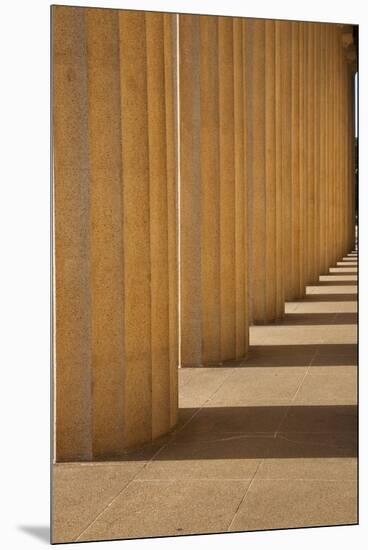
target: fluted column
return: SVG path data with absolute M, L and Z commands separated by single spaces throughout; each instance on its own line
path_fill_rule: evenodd
M 180 59 L 181 197 L 181 366 L 203 365 L 238 359 L 246 355 L 248 338 L 247 305 L 247 276 L 246 263 L 247 229 L 244 213 L 246 191 L 245 178 L 243 100 L 243 45 L 242 26 L 229 18 L 180 15 Z
M 265 321 L 269 322 L 274 320 L 278 317 L 277 304 L 277 271 L 276 228 L 277 218 L 278 214 L 276 205 L 276 114 L 275 87 L 276 83 L 275 76 L 275 45 L 276 41 L 275 32 L 275 22 L 267 19 L 265 22 L 265 208 L 264 212 L 265 226 Z M 255 273 L 256 278 L 259 275 Z
M 303 290 L 300 283 L 301 277 L 301 273 L 302 253 L 300 244 L 301 242 L 301 231 L 302 211 L 300 198 L 301 194 L 300 159 L 299 151 L 301 139 L 300 116 L 300 88 L 301 84 L 300 77 L 300 48 L 301 36 L 299 23 L 293 22 L 291 25 L 291 128 L 291 269 L 290 294 L 294 299 L 303 295 Z
M 175 46 L 173 32 L 174 16 L 123 11 L 53 7 L 54 44 L 54 162 L 56 266 L 56 460 L 67 460 L 118 457 L 127 449 L 148 442 L 169 430 L 175 424 L 177 415 L 176 258 L 175 174 L 174 79 Z

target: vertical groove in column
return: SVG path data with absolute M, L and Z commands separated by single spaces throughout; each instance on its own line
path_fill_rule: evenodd
M 223 313 L 221 305 L 220 250 L 220 177 L 219 108 L 219 39 L 217 18 L 212 16 L 200 16 L 200 23 L 200 87 L 201 91 L 200 104 L 200 160 L 201 182 L 201 221 L 199 226 L 201 230 L 201 251 L 202 317 L 202 362 L 206 363 L 217 362 L 221 360 L 221 321 Z M 187 162 L 192 162 L 190 157 Z
M 55 252 L 55 347 L 56 361 L 54 385 L 55 391 L 56 450 L 55 455 L 56 460 L 90 460 L 92 455 L 91 376 L 91 347 L 90 228 L 89 187 L 90 175 L 88 151 L 87 59 L 84 9 L 52 6 L 53 28 L 53 141 Z
M 152 427 L 152 376 L 151 323 L 151 290 L 150 211 L 150 189 L 148 130 L 146 31 L 145 12 L 119 12 L 120 36 L 121 92 L 122 130 L 123 202 L 124 276 L 124 328 L 125 374 L 124 409 L 126 422 L 125 429 L 126 446 L 132 446 L 151 439 Z
M 343 202 L 343 190 L 342 186 L 343 182 L 342 175 L 342 163 L 343 159 L 342 142 L 342 112 L 341 108 L 342 96 L 341 68 L 342 56 L 342 48 L 340 38 L 340 33 L 338 33 L 338 44 L 339 48 L 338 63 L 338 131 L 339 145 L 338 149 L 339 175 L 339 191 L 338 195 L 339 203 L 338 229 L 339 243 L 339 255 L 342 256 L 347 252 L 344 249 L 342 236 L 343 224 L 342 214 Z
M 299 237 L 300 270 L 299 281 L 299 295 L 303 296 L 305 291 L 306 269 L 306 246 L 305 223 L 306 214 L 305 201 L 305 190 L 306 186 L 305 171 L 305 82 L 305 72 L 304 68 L 305 56 L 305 23 L 298 23 L 299 35 L 299 52 L 298 61 L 299 83 L 299 115 L 298 119 L 299 137 L 299 153 L 298 157 L 299 171 L 299 180 L 300 184 L 299 191 L 300 230 Z
M 308 94 L 309 90 L 308 61 L 309 52 L 308 51 L 308 43 L 309 23 L 304 23 L 304 59 L 303 63 L 304 75 L 304 95 L 303 99 L 304 117 L 304 183 L 305 181 L 303 198 L 304 210 L 304 235 L 305 239 L 304 250 L 304 280 L 303 284 L 304 290 L 309 281 L 309 233 L 308 235 L 309 227 L 309 158 L 309 132 L 310 128 L 309 109 L 309 101 Z
M 286 21 L 280 22 L 281 42 L 281 107 L 282 143 L 281 147 L 282 155 L 282 186 L 283 208 L 283 255 L 284 285 L 285 299 L 292 299 L 292 266 L 291 262 L 292 254 L 292 239 L 291 235 L 292 227 L 291 198 L 292 193 L 291 184 L 291 88 L 291 23 Z
M 315 121 L 314 114 L 315 110 L 314 77 L 314 38 L 315 30 L 314 23 L 308 23 L 308 88 L 308 177 L 307 181 L 308 191 L 308 202 L 307 206 L 308 218 L 308 282 L 312 283 L 316 281 L 315 244 L 315 176 L 314 168 L 315 160 L 314 129 Z
M 275 126 L 275 137 L 276 157 L 275 161 L 276 179 L 276 298 L 277 316 L 280 317 L 284 314 L 284 305 L 285 297 L 284 282 L 285 278 L 284 273 L 284 217 L 285 213 L 284 204 L 283 181 L 282 144 L 283 139 L 282 122 L 282 60 L 282 22 L 276 20 L 275 25 Z
M 245 134 L 245 146 L 244 157 L 246 161 L 245 181 L 246 187 L 246 202 L 245 211 L 246 223 L 245 227 L 247 234 L 247 254 L 246 260 L 248 316 L 248 323 L 250 326 L 253 322 L 253 264 L 252 260 L 253 256 L 253 231 L 252 222 L 253 218 L 252 214 L 253 208 L 253 164 L 252 160 L 253 156 L 253 122 L 252 75 L 252 44 L 254 31 L 252 19 L 243 19 L 243 26 L 244 69 L 244 112 Z
M 175 425 L 178 419 L 178 300 L 178 267 L 177 244 L 177 207 L 177 188 L 178 184 L 177 169 L 178 162 L 177 139 L 177 108 L 177 62 L 177 14 L 164 14 L 164 37 L 165 77 L 166 134 L 167 194 L 168 238 L 169 299 L 169 339 L 170 417 L 170 427 Z
M 319 54 L 320 58 L 320 108 L 320 122 L 321 126 L 320 133 L 320 194 L 320 231 L 319 235 L 320 243 L 320 257 L 321 273 L 327 273 L 329 267 L 328 263 L 327 250 L 327 170 L 326 171 L 327 163 L 326 155 L 327 145 L 327 69 L 328 60 L 326 39 L 327 31 L 327 24 L 320 24 L 321 42 Z
M 90 9 L 84 11 L 87 27 L 88 76 L 88 110 L 89 132 L 91 237 L 91 307 L 92 399 L 93 457 L 118 456 L 124 449 L 124 416 L 123 397 L 124 375 L 123 324 L 123 262 L 122 217 L 121 154 L 120 76 L 118 12 L 111 10 Z
M 321 189 L 321 128 L 320 81 L 320 51 L 321 47 L 320 32 L 320 25 L 316 23 L 314 25 L 314 100 L 315 104 L 314 115 L 314 194 L 315 200 L 314 204 L 315 222 L 314 228 L 315 256 L 315 271 L 314 275 L 315 281 L 318 281 L 321 270 L 320 252 L 321 248 L 320 232 L 321 216 L 321 200 L 322 196 Z
M 339 259 L 337 247 L 337 230 L 336 232 L 337 224 L 337 181 L 338 175 L 337 166 L 338 162 L 337 155 L 337 97 L 336 93 L 337 85 L 337 70 L 336 33 L 335 25 L 332 28 L 332 59 L 333 81 L 333 89 L 334 91 L 332 96 L 333 120 L 332 148 L 333 176 L 333 197 L 332 201 L 333 219 L 332 227 L 333 245 L 333 259 L 334 263 Z
M 151 292 L 151 351 L 152 373 L 152 437 L 155 438 L 165 433 L 170 425 L 170 361 L 169 338 L 169 275 L 168 252 L 168 226 L 166 132 L 165 67 L 164 36 L 164 15 L 159 13 L 147 13 L 145 16 L 146 30 L 147 85 L 149 182 L 150 234 L 150 252 L 151 274 L 150 282 Z
M 182 364 L 200 364 L 202 360 L 202 298 L 201 249 L 205 248 L 201 235 L 201 150 L 203 146 L 200 134 L 200 104 L 201 100 L 200 89 L 200 35 L 199 26 L 201 17 L 188 15 L 179 15 L 180 62 L 180 153 L 181 193 L 181 255 L 180 260 L 181 282 L 181 358 Z
M 235 280 L 235 190 L 234 151 L 234 91 L 233 36 L 233 23 L 230 17 L 218 17 L 219 66 L 219 145 L 220 173 L 220 264 L 221 308 L 221 360 L 233 360 L 236 354 L 236 331 L 235 324 L 236 296 L 235 291 L 236 287 Z
M 252 154 L 250 158 L 252 165 L 252 200 L 251 209 L 249 213 L 250 221 L 252 245 L 251 253 L 252 273 L 252 323 L 264 323 L 266 319 L 265 302 L 265 281 L 266 277 L 265 262 L 265 242 L 266 238 L 265 231 L 265 68 L 265 21 L 253 19 L 250 23 L 252 27 L 251 56 L 251 73 L 252 77 L 250 85 L 252 118 L 251 123 Z
M 300 242 L 301 238 L 301 215 L 300 192 L 301 188 L 300 173 L 300 161 L 299 157 L 300 141 L 300 70 L 299 66 L 300 50 L 300 24 L 294 21 L 291 25 L 292 39 L 291 46 L 292 66 L 291 85 L 292 89 L 291 96 L 291 196 L 291 285 L 290 294 L 294 299 L 301 296 L 300 281 L 301 262 L 302 262 Z
M 245 143 L 244 92 L 243 31 L 243 23 L 241 18 L 233 18 L 234 67 L 234 137 L 235 159 L 234 163 L 235 169 L 235 286 L 236 328 L 236 358 L 241 358 L 245 356 L 247 348 L 247 306 L 246 293 L 247 289 L 246 272 L 246 242 L 245 215 L 246 207 L 245 196 L 246 192 L 245 177 Z
M 265 319 L 267 322 L 274 321 L 278 317 L 277 306 L 277 297 L 276 244 L 276 156 L 275 143 L 276 131 L 275 124 L 276 114 L 275 109 L 276 105 L 275 98 L 275 22 L 267 19 L 265 22 L 265 207 L 264 214 L 266 227 L 265 228 L 265 304 Z
M 243 115 L 242 119 L 243 129 L 243 149 L 242 153 L 243 163 L 243 182 L 244 186 L 243 207 L 243 221 L 244 243 L 244 297 L 245 305 L 244 316 L 245 320 L 244 329 L 244 352 L 248 353 L 249 339 L 250 311 L 249 310 L 249 288 L 250 284 L 249 279 L 249 256 L 250 242 L 248 224 L 249 213 L 248 202 L 250 196 L 249 187 L 249 175 L 251 168 L 251 164 L 249 161 L 249 150 L 248 131 L 249 121 L 247 104 L 249 99 L 249 85 L 248 81 L 249 59 L 247 42 L 248 44 L 248 28 L 246 19 L 242 19 L 242 69 L 243 87 L 242 91 L 243 105 Z
M 328 228 L 327 232 L 328 240 L 327 247 L 328 245 L 328 261 L 329 265 L 334 265 L 334 258 L 332 242 L 333 227 L 332 222 L 332 211 L 333 189 L 332 185 L 333 179 L 333 157 L 332 152 L 333 134 L 332 113 L 333 115 L 332 102 L 333 89 L 332 68 L 332 27 L 330 24 L 327 28 L 327 46 L 329 63 L 326 68 L 328 76 L 328 100 L 327 105 L 328 125 L 327 130 L 328 138 L 327 157 L 328 169 L 327 173 L 328 193 Z

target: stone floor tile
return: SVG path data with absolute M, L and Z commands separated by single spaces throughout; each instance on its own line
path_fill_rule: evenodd
M 206 407 L 201 409 L 180 432 L 180 436 L 201 438 L 206 434 L 212 433 L 221 434 L 229 434 L 268 433 L 275 431 L 283 418 L 288 407 L 284 403 L 277 406 L 263 406 L 233 407 L 230 403 L 227 407 Z
M 324 433 L 339 432 L 355 432 L 357 424 L 357 409 L 356 405 L 321 405 L 294 405 L 289 408 L 279 428 L 279 431 L 286 432 Z
M 326 344 L 319 347 L 317 352 L 312 361 L 312 366 L 331 366 L 342 365 L 346 366 L 353 365 L 357 365 L 357 348 L 356 344 L 332 344 L 328 345 Z
M 330 405 L 355 404 L 357 400 L 357 379 L 356 372 L 353 371 L 347 374 L 338 374 L 334 368 L 329 372 L 319 372 L 317 368 L 313 369 L 311 368 L 304 380 L 294 400 L 294 405 L 313 405 L 317 404 Z
M 244 368 L 252 367 L 250 366 L 263 368 L 265 367 L 272 368 L 280 366 L 285 367 L 308 366 L 315 355 L 319 345 L 260 345 L 258 346 L 253 344 L 253 337 L 254 333 L 252 329 L 256 327 L 250 327 L 250 340 L 251 344 L 249 348 L 248 358 L 243 364 Z
M 331 267 L 329 270 L 329 272 L 337 275 L 338 274 L 344 275 L 347 274 L 357 274 L 358 272 L 358 268 L 354 266 L 350 266 L 346 267 Z
M 357 312 L 357 306 L 356 302 L 352 301 L 332 301 L 328 302 L 324 301 L 320 302 L 316 301 L 304 301 L 302 302 L 297 302 L 291 303 L 295 306 L 292 312 L 294 314 L 316 314 L 323 315 L 321 314 L 353 313 Z
M 335 320 L 336 314 L 335 312 L 329 313 L 301 313 L 297 311 L 291 313 L 286 313 L 280 324 L 284 326 L 285 325 L 320 325 L 333 324 Z
M 311 294 L 315 295 L 324 294 L 339 295 L 344 294 L 357 295 L 357 285 L 349 284 L 345 284 L 343 285 L 329 285 L 307 286 L 306 289 L 306 294 L 307 296 Z
M 218 389 L 228 377 L 231 371 L 229 367 L 225 368 L 215 367 L 217 368 L 205 367 L 191 368 L 183 367 L 179 369 L 179 381 L 180 387 L 179 402 L 179 406 L 185 408 L 196 406 L 202 406 Z
M 355 324 L 355 326 L 358 322 L 358 316 L 357 312 L 352 312 L 350 313 L 344 312 L 340 313 L 336 313 L 336 315 L 334 323 L 337 324 Z
M 285 345 L 291 342 L 295 345 L 303 344 L 316 345 L 327 343 L 336 343 L 345 344 L 356 343 L 357 337 L 357 331 L 356 326 L 351 324 L 343 325 L 310 325 L 306 324 L 298 326 L 282 326 L 282 325 L 262 327 L 252 327 L 259 329 L 253 331 L 252 338 L 252 345 L 261 345 L 266 340 L 268 345 Z
M 321 282 L 337 282 L 342 284 L 346 283 L 350 285 L 352 280 L 354 282 L 357 281 L 357 275 L 351 274 L 347 274 L 345 273 L 344 275 L 340 274 L 321 275 L 319 278 L 320 283 Z
M 186 437 L 179 437 L 170 443 L 152 460 L 140 472 L 136 479 L 251 479 L 255 473 L 258 466 L 263 457 L 267 456 L 273 434 L 255 436 L 251 434 L 231 436 L 224 434 L 210 434 L 199 440 L 192 440 Z
M 251 344 L 259 346 L 264 345 L 290 345 L 291 341 L 295 345 L 317 345 L 324 342 L 324 328 L 321 332 L 321 327 L 307 325 L 295 326 L 270 325 L 266 326 L 261 326 L 253 327 Z
M 328 480 L 356 479 L 357 473 L 357 435 L 350 433 L 329 433 L 325 434 L 311 433 L 278 433 L 277 437 L 270 440 L 268 455 L 261 463 L 256 474 L 256 479 L 323 479 Z
M 58 464 L 53 466 L 53 534 L 52 539 L 54 543 L 69 542 L 77 537 L 93 520 L 98 514 L 133 478 L 144 466 L 145 462 L 120 462 L 116 463 L 94 463 Z
M 345 364 L 335 365 L 329 364 L 328 366 L 324 365 L 312 364 L 309 370 L 309 374 L 313 375 L 314 374 L 325 374 L 323 375 L 331 374 L 332 376 L 337 375 L 335 376 L 344 375 L 348 375 L 355 378 L 357 377 L 357 366 L 353 364 L 351 365 L 343 365 Z
M 241 531 L 271 529 L 329 525 L 355 524 L 357 520 L 357 487 L 356 481 L 349 480 L 339 481 L 309 480 L 269 480 L 259 479 L 253 481 L 246 496 L 229 528 L 232 531 Z
M 240 369 L 232 373 L 206 405 L 219 407 L 228 405 L 230 403 L 234 406 L 246 406 L 254 404 L 266 404 L 270 406 L 281 404 L 281 402 L 289 403 L 295 394 L 306 372 L 308 367 L 302 367 L 251 367 Z
M 217 480 L 183 481 L 172 480 L 168 481 L 133 481 L 77 540 L 79 541 L 162 536 L 220 532 L 226 531 L 249 485 L 250 480 L 241 481 Z

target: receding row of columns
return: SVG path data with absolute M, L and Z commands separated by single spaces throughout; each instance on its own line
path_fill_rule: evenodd
M 347 63 L 342 43 L 343 26 L 313 23 L 181 15 L 180 19 L 181 193 L 183 207 L 181 229 L 182 254 L 181 315 L 182 338 L 181 355 L 182 365 L 198 365 L 238 359 L 245 355 L 249 323 L 269 323 L 281 318 L 284 312 L 284 301 L 302 296 L 306 285 L 317 281 L 319 274 L 323 272 L 353 245 L 352 126 L 352 67 Z M 238 101 L 237 89 L 243 89 L 243 102 Z M 245 261 L 245 270 L 239 270 L 239 264 Z M 243 346 L 234 345 L 237 337 Z M 239 168 L 235 179 L 234 167 Z
M 283 316 L 285 300 L 301 297 L 308 285 L 354 246 L 353 104 L 352 64 L 347 61 L 345 43 L 351 46 L 346 26 L 226 17 L 182 15 L 53 6 L 53 128 L 55 275 L 55 460 L 87 460 L 120 456 L 128 449 L 144 444 L 169 431 L 177 423 L 179 343 L 181 367 L 205 366 L 242 360 L 248 353 L 249 325 L 274 322 Z

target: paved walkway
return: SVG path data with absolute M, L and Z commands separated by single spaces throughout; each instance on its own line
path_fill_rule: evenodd
M 286 303 L 284 321 L 276 325 L 251 327 L 249 358 L 241 365 L 212 368 L 180 369 L 180 424 L 173 434 L 119 462 L 60 464 L 54 466 L 54 542 L 128 538 L 325 525 L 352 524 L 357 522 L 356 437 L 356 297 L 357 259 L 354 251 L 331 269 L 329 275 L 321 276 L 318 285 L 307 287 L 307 295 L 302 301 Z

